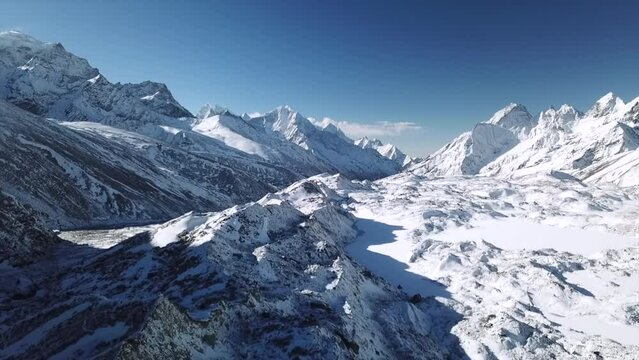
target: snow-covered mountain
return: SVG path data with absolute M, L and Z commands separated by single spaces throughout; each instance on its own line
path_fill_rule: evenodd
M 93 121 L 128 129 L 134 129 L 145 123 L 162 123 L 183 117 L 193 116 L 177 102 L 164 84 L 149 82 L 130 84 L 111 83 L 85 60 L 69 52 L 60 44 L 44 43 L 25 34 L 13 31 L 0 33 L 0 81 L 3 85 L 0 89 L 1 97 L 22 108 L 37 115 L 69 121 Z
M 634 165 L 637 157 L 635 153 L 639 144 L 639 97 L 627 104 L 610 92 L 600 99 L 584 114 L 566 104 L 557 109 L 551 108 L 541 113 L 536 121 L 521 105 L 512 104 L 498 112 L 487 122 L 477 124 L 472 131 L 463 134 L 419 163 L 410 167 L 409 171 L 419 175 L 438 176 L 479 174 L 484 175 L 512 177 L 535 173 L 548 173 L 552 171 L 566 172 L 586 181 L 605 182 L 627 185 L 639 184 Z
M 210 106 L 204 106 L 200 112 L 199 119 L 195 121 L 192 131 L 223 142 L 228 146 L 238 150 L 287 167 L 304 176 L 309 176 L 324 172 L 338 172 L 330 163 L 322 161 L 310 151 L 286 139 L 280 132 L 265 128 L 259 124 L 244 119 L 231 113 L 227 110 L 219 111 L 212 111 Z
M 105 232 L 84 246 L 66 241 L 55 249 L 56 260 L 18 268 L 1 265 L 0 283 L 21 276 L 29 281 L 31 292 L 18 298 L 15 288 L 0 288 L 3 315 L 0 319 L 0 357 L 17 359 L 44 358 L 89 358 L 93 357 L 130 359 L 149 358 L 374 358 L 443 359 L 462 355 L 450 336 L 450 344 L 436 342 L 433 334 L 446 332 L 447 323 L 434 323 L 428 313 L 437 307 L 442 315 L 452 312 L 446 308 L 418 298 L 410 299 L 399 290 L 354 262 L 343 247 L 355 237 L 354 219 L 341 205 L 342 198 L 320 181 L 311 179 L 299 182 L 279 193 L 270 195 L 258 201 L 216 213 L 188 214 L 145 231 L 131 229 L 130 235 L 109 249 L 100 249 L 108 236 Z M 334 176 L 333 181 L 348 183 L 346 179 Z M 78 236 L 86 240 L 88 232 L 79 232 Z M 65 236 L 74 240 L 74 233 Z
M 377 178 L 396 173 L 400 168 L 379 154 L 358 150 L 347 137 L 333 125 L 318 129 L 305 118 L 288 107 L 281 107 L 269 113 L 250 119 L 243 119 L 220 107 L 204 107 L 196 119 L 178 103 L 164 84 L 145 82 L 138 84 L 112 84 L 85 60 L 68 52 L 59 44 L 47 44 L 19 32 L 0 33 L 0 83 L 6 84 L 0 91 L 0 97 L 34 114 L 65 121 L 85 121 L 96 122 L 149 136 L 193 152 L 213 152 L 220 149 L 220 141 L 230 147 L 273 163 L 274 167 L 291 168 L 298 174 L 308 176 L 324 172 L 341 173 L 352 178 Z M 214 153 L 214 157 L 218 158 L 226 155 Z
M 247 358 L 256 357 L 365 358 L 464 359 L 609 358 L 631 360 L 637 352 L 637 289 L 638 245 L 636 223 L 639 195 L 634 189 L 588 187 L 565 174 L 519 177 L 516 181 L 474 176 L 432 180 L 406 172 L 373 182 L 353 182 L 341 176 L 318 176 L 303 180 L 258 201 L 214 213 L 189 213 L 166 223 L 143 228 L 63 233 L 64 241 L 52 248 L 49 257 L 29 266 L 3 266 L 0 283 L 19 277 L 26 286 L 0 288 L 0 298 L 6 310 L 0 322 L 2 357 L 25 359 L 35 356 L 90 357 L 99 352 L 109 358 Z
M 158 221 L 174 217 L 191 210 L 223 209 L 265 194 L 296 180 L 298 175 L 255 158 L 247 159 L 244 153 L 223 146 L 215 153 L 225 155 L 216 159 L 209 154 L 201 155 L 185 151 L 178 147 L 135 133 L 96 123 L 84 122 L 57 122 L 38 117 L 0 99 L 0 162 L 0 178 L 5 191 L 45 215 L 44 221 L 52 226 L 93 226 Z
M 341 174 L 350 178 L 361 178 L 374 179 L 396 173 L 400 168 L 396 162 L 374 151 L 356 146 L 353 141 L 333 124 L 327 124 L 319 129 L 307 118 L 287 106 L 281 106 L 270 112 L 251 116 L 246 114 L 242 117 L 252 125 L 276 137 L 281 137 L 311 153 L 317 160 L 317 166 L 328 166 Z
M 375 138 L 370 139 L 366 136 L 354 141 L 355 145 L 365 149 L 373 149 L 380 153 L 384 157 L 394 161 L 403 167 L 409 163 L 414 160 L 405 154 L 394 145 L 390 144 L 383 144 L 380 140 Z
M 281 106 L 269 113 L 237 116 L 219 106 L 213 107 L 206 105 L 200 110 L 199 115 L 191 129 L 196 132 L 224 142 L 227 145 L 239 150 L 285 166 L 305 176 L 309 176 L 324 172 L 339 173 L 351 178 L 374 179 L 396 173 L 401 168 L 385 156 L 357 148 L 350 139 L 331 123 L 319 129 L 308 119 L 287 106 Z
M 400 166 L 373 151 L 365 151 L 357 147 L 339 131 L 316 128 L 306 119 L 286 106 L 254 119 L 243 119 L 220 107 L 204 107 L 195 118 L 175 100 L 165 85 L 151 82 L 128 84 L 111 83 L 85 60 L 65 50 L 62 45 L 44 43 L 18 31 L 0 33 L 0 117 L 3 127 L 0 160 L 14 167 L 4 166 L 0 172 L 5 191 L 46 216 L 45 222 L 53 226 L 87 226 L 134 223 L 168 219 L 189 210 L 217 210 L 258 198 L 304 177 L 326 172 L 343 174 L 352 178 L 373 179 L 396 173 Z

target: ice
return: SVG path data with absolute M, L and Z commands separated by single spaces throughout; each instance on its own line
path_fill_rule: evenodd
M 485 241 L 503 249 L 516 250 L 524 249 L 528 250 L 551 249 L 589 256 L 608 249 L 620 249 L 639 244 L 639 239 L 632 236 L 625 236 L 603 231 L 545 225 L 528 220 L 513 218 L 473 221 L 464 226 L 448 229 L 431 237 L 436 240 L 447 241 Z

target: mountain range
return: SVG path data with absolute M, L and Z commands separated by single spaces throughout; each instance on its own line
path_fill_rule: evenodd
M 626 103 L 611 92 L 600 98 L 585 114 L 568 105 L 562 105 L 559 109 L 551 108 L 540 113 L 537 118 L 533 117 L 522 104 L 511 104 L 497 112 L 490 120 L 478 124 L 470 131 L 464 133 L 422 161 L 411 166 L 408 171 L 416 174 L 428 176 L 475 175 L 511 177 L 537 173 L 564 172 L 581 180 L 593 183 L 611 183 L 623 186 L 639 185 L 638 167 L 639 161 L 639 97 Z
M 4 190 L 45 215 L 47 222 L 65 228 L 151 222 L 170 219 L 187 211 L 220 210 L 235 204 L 253 200 L 302 178 L 325 172 L 340 173 L 355 179 L 373 179 L 393 174 L 399 170 L 399 165 L 375 151 L 358 147 L 338 130 L 316 128 L 310 121 L 288 107 L 281 107 L 255 118 L 243 118 L 226 111 L 218 113 L 206 106 L 196 118 L 178 103 L 165 85 L 146 81 L 140 84 L 112 84 L 85 60 L 70 53 L 60 44 L 47 44 L 19 32 L 8 32 L 0 34 L 0 107 L 3 132 L 1 160 L 8 165 L 1 169 Z
M 204 105 L 196 116 L 180 105 L 163 83 L 114 84 L 85 60 L 67 51 L 61 44 L 44 43 L 20 32 L 0 33 L 0 349 L 0 358 L 7 359 L 176 359 L 315 358 L 348 359 L 398 358 L 417 359 L 634 359 L 639 350 L 638 246 L 636 221 L 639 211 L 639 98 L 626 103 L 610 92 L 583 113 L 566 104 L 534 116 L 522 105 L 512 103 L 425 158 L 411 158 L 392 145 L 367 137 L 352 141 L 333 123 L 320 124 L 284 105 L 266 113 L 236 114 L 219 106 Z

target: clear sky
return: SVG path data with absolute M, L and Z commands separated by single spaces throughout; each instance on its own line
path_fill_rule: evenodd
M 425 155 L 510 102 L 522 102 L 533 113 L 568 102 L 583 111 L 609 90 L 628 100 L 639 95 L 639 1 L 487 1 L 265 1 L 50 1 L 0 0 L 0 30 L 20 30 L 47 42 L 61 42 L 69 50 L 87 59 L 113 82 L 157 81 L 166 83 L 180 102 L 194 113 L 203 103 L 221 104 L 238 113 L 269 110 L 286 103 L 305 115 L 345 122 L 352 133 L 377 135 L 398 145 L 412 155 Z

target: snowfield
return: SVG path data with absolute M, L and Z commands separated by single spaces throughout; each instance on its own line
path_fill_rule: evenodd
M 419 326 L 423 338 L 432 341 L 450 358 L 493 359 L 635 359 L 639 349 L 639 225 L 639 189 L 587 185 L 559 173 L 521 177 L 511 180 L 472 176 L 431 179 L 408 173 L 403 173 L 376 181 L 350 181 L 340 176 L 321 175 L 300 181 L 277 193 L 268 195 L 254 205 L 237 207 L 215 214 L 189 214 L 164 224 L 140 229 L 150 230 L 152 246 L 170 247 L 187 241 L 195 249 L 202 246 L 227 247 L 211 243 L 226 226 L 250 235 L 251 255 L 256 261 L 253 272 L 270 286 L 278 282 L 286 262 L 306 261 L 299 253 L 289 253 L 290 258 L 278 260 L 271 251 L 278 241 L 271 229 L 276 226 L 278 234 L 307 229 L 314 220 L 328 227 L 346 241 L 337 243 L 321 234 L 313 235 L 314 241 L 310 246 L 321 253 L 332 246 L 343 247 L 346 255 L 322 265 L 310 263 L 304 272 L 311 278 L 295 280 L 301 294 L 332 298 L 348 288 L 348 295 L 333 306 L 347 318 L 354 319 L 370 316 L 371 291 L 379 295 L 381 290 L 351 283 L 354 271 L 370 271 L 376 280 L 388 284 L 385 292 L 395 289 L 405 293 L 414 315 L 395 315 L 383 323 L 399 329 Z M 239 227 L 234 217 L 257 206 L 269 209 L 289 209 L 305 215 L 307 220 L 286 223 L 272 210 Z M 350 226 L 334 215 L 326 216 L 329 207 L 346 210 L 351 218 Z M 413 353 L 409 358 L 437 358 L 433 349 L 428 353 Z M 374 345 L 353 357 L 364 358 L 378 345 Z M 201 264 L 188 272 L 196 275 L 203 269 Z M 368 340 L 359 334 L 356 341 L 360 344 Z M 182 298 L 181 303 L 188 310 L 191 306 Z M 131 227 L 120 233 L 136 233 Z M 94 236 L 97 246 L 103 241 Z
M 595 358 L 635 359 L 639 351 L 639 221 L 639 189 L 628 189 L 587 187 L 578 181 L 547 176 L 526 177 L 513 181 L 479 177 L 461 177 L 431 180 L 410 174 L 399 174 L 357 189 L 340 191 L 353 199 L 349 206 L 357 218 L 358 238 L 346 249 L 354 259 L 410 295 L 419 294 L 424 297 L 433 297 L 464 316 L 452 329 L 470 359 Z

